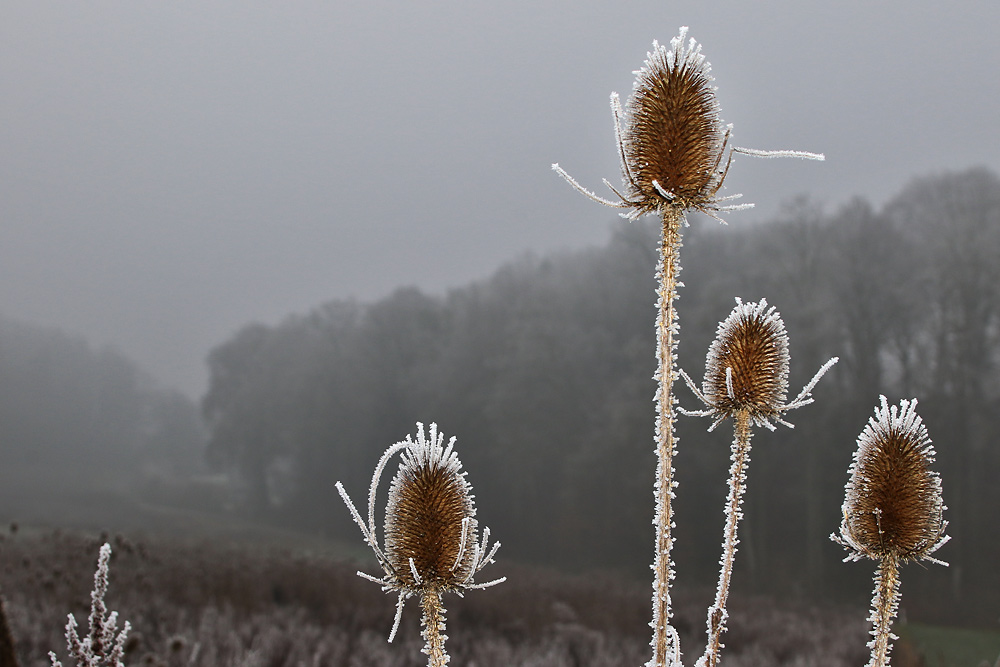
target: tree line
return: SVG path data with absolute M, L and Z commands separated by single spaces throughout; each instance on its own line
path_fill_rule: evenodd
M 163 388 L 125 356 L 110 348 L 95 349 L 84 339 L 53 328 L 33 326 L 0 317 L 0 504 L 4 518 L 27 520 L 54 520 L 40 506 L 42 500 L 58 514 L 58 501 L 74 495 L 76 504 L 99 493 L 133 491 L 151 471 L 181 477 L 203 469 L 205 434 L 197 404 L 179 393 Z
M 503 543 L 506 557 L 577 569 L 616 568 L 643 576 L 653 543 L 649 497 L 653 472 L 654 279 L 658 230 L 655 224 L 618 222 L 606 247 L 512 261 L 490 278 L 436 297 L 406 287 L 371 305 L 339 299 L 275 326 L 249 325 L 209 353 L 210 387 L 201 405 L 211 434 L 206 454 L 214 466 L 239 474 L 245 510 L 277 522 L 353 538 L 355 529 L 332 484 L 339 479 L 356 495 L 364 494 L 375 462 L 386 446 L 414 431 L 415 421 L 436 421 L 444 433 L 454 436 L 476 494 L 481 519 Z M 766 592 L 869 596 L 870 570 L 838 563 L 844 554 L 827 537 L 837 526 L 854 443 L 882 393 L 892 400 L 915 397 L 937 449 L 953 541 L 939 553 L 953 567 L 907 577 L 907 605 L 924 613 L 981 618 L 990 603 L 986 591 L 1000 589 L 1000 539 L 992 513 L 1000 504 L 998 435 L 1000 390 L 996 372 L 1000 311 L 1000 178 L 985 168 L 915 179 L 881 208 L 857 198 L 830 212 L 804 198 L 791 203 L 772 221 L 743 226 L 735 215 L 730 226 L 696 218 L 685 232 L 681 278 L 690 280 L 678 302 L 683 338 L 680 366 L 699 381 L 709 343 L 736 298 L 766 299 L 782 313 L 790 338 L 793 392 L 831 355 L 842 359 L 815 391 L 817 402 L 790 415 L 796 427 L 758 435 L 741 550 L 746 588 Z M 703 420 L 681 419 L 677 479 L 684 488 L 678 499 L 675 557 L 681 580 L 710 584 L 715 576 L 729 446 L 725 433 L 706 433 Z M 696 409 L 694 396 L 680 386 L 680 404 Z

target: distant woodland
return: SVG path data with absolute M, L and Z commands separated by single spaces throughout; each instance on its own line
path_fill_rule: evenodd
M 209 442 L 203 450 L 197 410 L 178 396 L 157 389 L 119 354 L 95 351 L 74 338 L 0 322 L 0 436 L 4 461 L 70 461 L 81 466 L 158 456 L 193 470 L 203 461 L 238 481 L 232 499 L 239 512 L 268 522 L 348 540 L 361 539 L 333 485 L 341 479 L 354 498 L 366 498 L 371 472 L 384 448 L 415 431 L 415 422 L 436 422 L 456 443 L 477 498 L 480 519 L 504 545 L 499 557 L 580 571 L 615 569 L 645 581 L 652 550 L 654 275 L 658 231 L 655 222 L 617 222 L 605 247 L 514 261 L 486 280 L 435 297 L 406 287 L 373 304 L 335 300 L 275 326 L 248 325 L 207 357 L 212 380 L 200 407 Z M 696 217 L 684 234 L 679 363 L 699 381 L 709 343 L 737 298 L 766 299 L 782 313 L 790 338 L 792 396 L 831 355 L 842 358 L 815 391 L 816 403 L 788 414 L 796 428 L 757 432 L 753 450 L 735 585 L 739 591 L 865 603 L 870 596 L 872 564 L 840 563 L 844 551 L 827 537 L 839 527 L 844 487 L 856 440 L 882 393 L 892 400 L 915 397 L 936 446 L 952 539 L 938 554 L 951 568 L 906 568 L 903 601 L 910 618 L 995 624 L 997 615 L 1000 485 L 1000 382 L 997 375 L 1000 321 L 1000 178 L 985 168 L 916 179 L 882 207 L 857 198 L 831 211 L 802 198 L 769 223 L 746 224 L 734 213 L 728 226 Z M 675 557 L 680 584 L 713 585 L 717 569 L 731 431 L 726 425 L 709 434 L 705 419 L 680 419 Z M 680 404 L 696 410 L 695 397 L 680 383 Z
M 125 357 L 112 349 L 95 349 L 83 339 L 57 330 L 0 319 L 0 520 L 82 522 L 93 528 L 107 520 L 106 514 L 94 510 L 94 506 L 119 506 L 138 489 L 150 490 L 150 482 L 185 479 L 203 468 L 205 432 L 197 406 L 183 395 L 163 388 Z
M 372 305 L 336 300 L 275 326 L 250 325 L 210 353 L 211 384 L 202 406 L 211 434 L 207 452 L 212 465 L 240 472 L 247 510 L 283 523 L 350 537 L 356 532 L 332 483 L 342 479 L 355 498 L 365 496 L 372 469 L 384 447 L 413 432 L 415 421 L 435 422 L 457 441 L 485 523 L 503 543 L 503 556 L 575 568 L 620 568 L 644 576 L 652 547 L 654 268 L 657 243 L 656 224 L 618 222 L 606 247 L 512 262 L 487 280 L 435 297 L 407 287 Z M 842 550 L 827 538 L 839 526 L 843 489 L 857 436 L 883 393 L 891 399 L 915 397 L 937 448 L 953 540 L 940 553 L 953 567 L 907 574 L 907 606 L 932 615 L 998 613 L 980 591 L 999 591 L 1000 539 L 994 514 L 1000 503 L 998 343 L 1000 311 L 1000 179 L 988 170 L 976 169 L 915 180 L 880 210 L 858 198 L 829 213 L 805 200 L 791 203 L 777 220 L 745 227 L 735 214 L 727 227 L 699 218 L 686 230 L 681 293 L 681 366 L 700 379 L 709 342 L 737 296 L 749 301 L 765 297 L 780 310 L 790 335 L 792 395 L 832 355 L 842 360 L 817 388 L 816 403 L 788 415 L 797 427 L 755 437 L 738 584 L 760 592 L 869 596 L 870 566 L 840 563 Z M 710 583 L 716 570 L 731 432 L 706 433 L 707 421 L 688 418 L 681 422 L 676 558 L 681 581 Z M 678 388 L 682 406 L 698 407 L 688 389 Z

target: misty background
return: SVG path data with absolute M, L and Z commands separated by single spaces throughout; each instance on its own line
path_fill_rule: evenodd
M 728 228 L 695 216 L 683 249 L 681 365 L 698 379 L 710 339 L 737 297 L 766 298 L 783 313 L 791 338 L 793 392 L 831 355 L 843 358 L 816 392 L 818 403 L 789 415 L 797 429 L 756 439 L 740 566 L 746 591 L 868 600 L 870 569 L 846 564 L 826 535 L 836 529 L 853 444 L 882 391 L 893 399 L 915 396 L 938 450 L 953 541 L 940 554 L 953 568 L 907 571 L 904 602 L 918 616 L 992 624 L 1000 543 L 995 525 L 997 452 L 1000 189 L 1000 96 L 995 85 L 997 4 L 867 3 L 678 6 L 669 2 L 172 4 L 10 2 L 0 12 L 0 519 L 110 526 L 181 526 L 223 515 L 353 541 L 356 531 L 332 486 L 340 478 L 358 499 L 382 450 L 425 420 L 455 435 L 485 522 L 502 539 L 506 557 L 572 569 L 611 568 L 645 578 L 651 543 L 654 223 L 626 223 L 580 196 L 549 170 L 556 161 L 591 189 L 619 174 L 607 94 L 626 93 L 653 40 L 668 41 L 682 24 L 704 45 L 737 146 L 824 151 L 824 164 L 736 158 L 727 185 L 758 207 L 731 216 Z M 718 552 L 729 434 L 703 434 L 707 424 L 685 419 L 680 428 L 677 566 L 683 579 L 711 584 Z
M 768 217 L 793 195 L 806 192 L 831 206 L 858 194 L 881 204 L 915 175 L 984 164 L 1000 169 L 1000 98 L 995 84 L 998 58 L 993 27 L 1000 22 L 1000 6 L 986 2 L 713 3 L 656 2 L 349 2 L 68 3 L 4 2 L 0 11 L 0 313 L 23 321 L 65 328 L 130 356 L 165 384 L 198 399 L 207 388 L 206 353 L 250 320 L 272 324 L 335 297 L 381 298 L 403 284 L 437 293 L 489 275 L 501 264 L 524 253 L 588 247 L 605 242 L 612 214 L 575 195 L 548 167 L 556 161 L 591 189 L 619 174 L 608 102 L 610 91 L 626 94 L 654 39 L 667 42 L 686 24 L 713 64 L 724 119 L 734 124 L 735 145 L 824 151 L 826 164 L 736 159 L 727 193 L 742 192 L 759 207 L 732 219 L 740 227 Z

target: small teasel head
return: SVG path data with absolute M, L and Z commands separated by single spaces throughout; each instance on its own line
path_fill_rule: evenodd
M 716 337 L 710 346 L 707 356 L 704 382 L 700 391 L 685 372 L 681 373 L 688 385 L 708 409 L 696 412 L 682 411 L 689 415 L 712 416 L 715 420 L 710 430 L 726 419 L 745 411 L 753 423 L 773 429 L 772 421 L 789 425 L 781 417 L 787 411 L 812 402 L 811 391 L 820 378 L 838 359 L 834 358 L 827 362 L 791 403 L 786 402 L 788 385 L 789 357 L 788 335 L 779 313 L 763 299 L 754 303 L 745 303 L 736 297 L 736 305 L 727 318 L 719 324 Z
M 886 396 L 880 396 L 880 404 L 857 440 L 857 448 L 849 470 L 840 535 L 830 537 L 852 551 L 845 560 L 858 560 L 865 556 L 875 560 L 892 559 L 897 561 L 924 560 L 945 564 L 930 556 L 950 538 L 945 533 L 944 506 L 940 476 L 930 468 L 936 457 L 927 430 L 915 411 L 917 400 L 902 400 L 898 406 L 889 406 Z
M 454 440 L 444 449 L 434 442 L 436 434 L 432 429 L 430 441 L 424 440 L 422 432 L 418 432 L 418 441 L 403 451 L 398 472 L 391 482 L 385 524 L 385 553 L 389 563 L 404 585 L 415 590 L 460 590 L 472 575 L 474 551 L 466 546 L 478 540 L 472 489 L 452 448 Z
M 718 219 L 721 212 L 752 207 L 752 204 L 722 205 L 726 200 L 738 199 L 742 195 L 718 196 L 726 178 L 733 151 L 760 157 L 794 157 L 822 160 L 823 155 L 798 151 L 765 151 L 728 146 L 732 127 L 723 122 L 709 63 L 701 52 L 701 45 L 693 39 L 687 40 L 687 28 L 683 26 L 668 48 L 655 41 L 643 67 L 637 71 L 632 93 L 623 112 L 617 92 L 610 95 L 624 186 L 621 192 L 606 182 L 618 201 L 604 199 L 585 189 L 556 164 L 552 167 L 574 187 L 592 199 L 607 206 L 628 209 L 622 216 L 632 220 L 648 213 L 663 213 L 669 209 L 700 211 Z
M 427 437 L 422 423 L 418 423 L 416 441 L 410 437 L 388 448 L 375 468 L 370 489 L 367 523 L 361 516 L 340 482 L 335 484 L 384 571 L 384 576 L 380 578 L 361 572 L 357 575 L 380 584 L 384 590 L 398 592 L 397 613 L 389 639 L 394 637 L 405 600 L 412 596 L 439 595 L 444 592 L 463 594 L 466 590 L 484 588 L 503 582 L 504 578 L 480 584 L 473 581 L 474 575 L 493 560 L 500 544 L 489 545 L 490 531 L 485 527 L 480 541 L 472 490 L 454 447 L 455 437 L 444 446 L 444 435 L 438 432 L 436 424 L 431 424 Z M 400 467 L 391 482 L 386 510 L 384 548 L 378 544 L 375 522 L 375 501 L 380 478 L 390 458 L 401 451 Z

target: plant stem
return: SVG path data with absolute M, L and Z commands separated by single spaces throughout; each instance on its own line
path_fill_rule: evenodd
M 880 561 L 872 604 L 873 608 L 870 619 L 874 625 L 871 632 L 873 639 L 868 645 L 871 649 L 871 659 L 867 667 L 887 667 L 889 663 L 889 653 L 891 648 L 889 642 L 892 637 L 890 630 L 893 618 L 896 614 L 899 596 L 899 587 L 900 583 L 898 561 L 895 555 L 889 554 Z
M 449 661 L 449 657 L 444 647 L 444 643 L 447 638 L 443 633 L 445 628 L 444 610 L 439 591 L 426 591 L 421 596 L 423 635 L 426 643 L 423 651 L 428 657 L 428 667 L 444 667 Z
M 657 413 L 655 436 L 658 458 L 654 491 L 656 502 L 655 521 L 656 526 L 653 593 L 653 637 L 651 643 L 653 655 L 648 667 L 667 667 L 673 663 L 678 647 L 674 646 L 676 636 L 669 624 L 671 613 L 669 585 L 674 576 L 670 553 L 672 548 L 672 504 L 674 486 L 672 461 L 676 446 L 673 383 L 677 375 L 675 365 L 677 338 L 677 319 L 674 303 L 677 293 L 683 212 L 673 207 L 663 211 L 660 245 L 660 256 L 656 274 L 658 282 L 658 314 L 656 326 L 658 368 L 655 376 L 658 386 L 655 400 Z
M 721 635 L 726 629 L 725 623 L 728 617 L 726 607 L 734 561 L 738 542 L 737 535 L 738 523 L 742 517 L 741 504 L 746 485 L 746 472 L 749 465 L 749 454 L 751 449 L 752 425 L 748 410 L 742 409 L 736 413 L 731 459 L 732 463 L 729 475 L 729 493 L 725 511 L 727 519 L 724 531 L 724 549 L 716 598 L 713 606 L 708 610 L 708 638 L 705 653 L 698 663 L 699 667 L 717 667 L 721 648 Z

